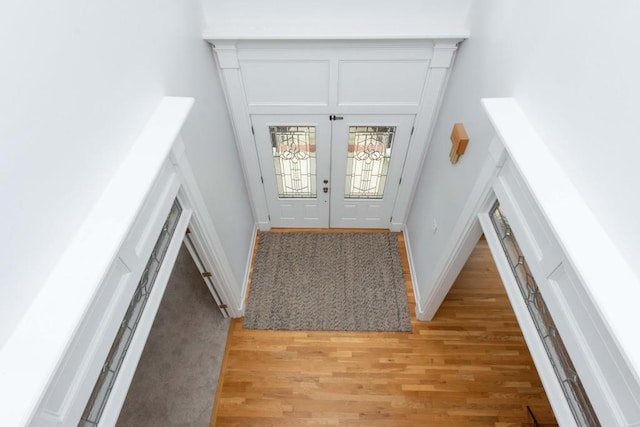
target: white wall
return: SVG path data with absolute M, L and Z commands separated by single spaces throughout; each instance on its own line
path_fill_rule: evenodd
M 471 38 L 461 45 L 408 222 L 408 230 L 416 265 L 416 280 L 423 299 L 431 292 L 436 267 L 451 236 L 452 230 L 486 155 L 492 129 L 480 105 L 480 98 L 510 96 L 516 98 L 599 220 L 626 257 L 627 261 L 640 277 L 640 169 L 637 165 L 640 153 L 635 127 L 640 111 L 637 101 L 640 91 L 640 58 L 640 40 L 635 29 L 640 18 L 640 4 L 621 0 L 604 3 L 571 1 L 529 0 L 517 2 L 491 0 L 473 3 L 470 15 Z M 453 122 L 463 121 L 471 139 L 466 153 L 455 167 L 448 162 L 449 136 Z M 434 236 L 430 229 L 434 217 L 440 229 Z M 589 244 L 589 230 L 585 230 L 585 244 Z
M 321 37 L 358 36 L 439 35 L 466 34 L 468 29 L 466 18 L 471 0 L 396 0 L 391 3 L 386 0 L 277 0 L 273 1 L 255 0 L 203 0 L 208 33 L 225 36 L 267 36 Z
M 76 0 L 42 1 L 4 2 L 0 6 L 0 95 L 0 189 L 2 230 L 0 247 L 0 347 L 44 280 L 119 163 L 133 143 L 162 96 L 169 95 L 196 97 L 196 103 L 183 133 L 189 157 L 238 282 L 242 279 L 253 224 L 224 101 L 208 45 L 201 40 L 202 14 L 200 1 L 142 0 L 131 2 L 120 0 L 84 2 Z

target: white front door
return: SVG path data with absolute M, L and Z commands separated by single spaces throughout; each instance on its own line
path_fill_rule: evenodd
M 301 115 L 291 116 L 253 115 L 252 120 L 271 227 L 350 228 L 389 228 L 391 217 L 409 143 L 414 115 L 350 115 L 331 119 L 326 115 Z

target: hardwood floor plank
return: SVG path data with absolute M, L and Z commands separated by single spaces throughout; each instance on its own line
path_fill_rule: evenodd
M 499 427 L 531 425 L 525 407 L 530 405 L 539 421 L 546 425 L 555 424 L 554 417 L 485 241 L 481 240 L 432 322 L 420 322 L 415 317 L 415 303 L 403 237 L 400 232 L 399 237 L 405 282 L 413 329 L 411 333 L 383 332 L 264 331 L 243 329 L 241 319 L 235 319 L 231 324 L 223 370 L 211 424 L 219 426 L 443 426 L 494 426 Z M 303 230 L 315 232 L 337 232 L 333 230 Z M 272 230 L 276 232 L 288 232 L 292 230 Z

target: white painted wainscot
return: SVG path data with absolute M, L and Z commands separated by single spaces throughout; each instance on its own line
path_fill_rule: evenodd
M 432 318 L 480 236 L 484 232 L 508 295 L 557 419 L 561 426 L 577 425 L 523 298 L 488 212 L 497 199 L 505 213 L 598 418 L 602 426 L 640 426 L 640 341 L 638 331 L 638 302 L 640 298 L 640 282 L 602 228 L 513 98 L 483 99 L 483 105 L 496 132 L 489 153 L 471 196 L 455 229 L 449 257 L 443 267 L 434 291 L 424 303 L 425 309 L 420 317 L 425 321 Z
M 356 38 L 352 37 L 294 38 L 288 37 L 238 38 L 207 32 L 203 36 L 212 46 L 232 121 L 254 215 L 260 230 L 267 231 L 272 227 L 262 174 L 271 172 L 261 170 L 257 155 L 252 118 L 268 115 L 280 116 L 285 120 L 301 115 L 320 115 L 327 118 L 331 115 L 413 115 L 415 122 L 402 173 L 388 226 L 393 231 L 400 231 L 404 225 L 417 184 L 417 179 L 425 157 L 433 127 L 459 43 L 469 34 L 455 34 L 438 37 L 415 37 Z
M 0 401 L 2 405 L 2 426 L 77 426 L 150 255 L 173 203 L 177 199 L 182 207 L 182 212 L 151 292 L 98 425 L 111 426 L 116 422 L 163 294 L 188 225 L 191 240 L 201 260 L 201 266 L 211 272 L 232 317 L 241 315 L 241 301 L 233 301 L 233 277 L 185 154 L 184 146 L 179 133 L 192 107 L 193 99 L 166 97 L 161 101 L 144 130 L 29 309 L 0 354 Z

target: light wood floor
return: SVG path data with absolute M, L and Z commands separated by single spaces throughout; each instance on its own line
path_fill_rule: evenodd
M 235 319 L 231 324 L 211 425 L 224 426 L 293 426 L 326 425 L 381 426 L 502 426 L 531 425 L 525 408 L 529 405 L 540 422 L 554 425 L 554 417 L 497 272 L 485 240 L 480 241 L 455 284 L 432 322 L 420 322 L 415 319 L 414 297 L 403 238 L 401 233 L 399 237 L 406 286 L 413 327 L 412 333 L 263 331 L 242 329 L 242 319 Z

